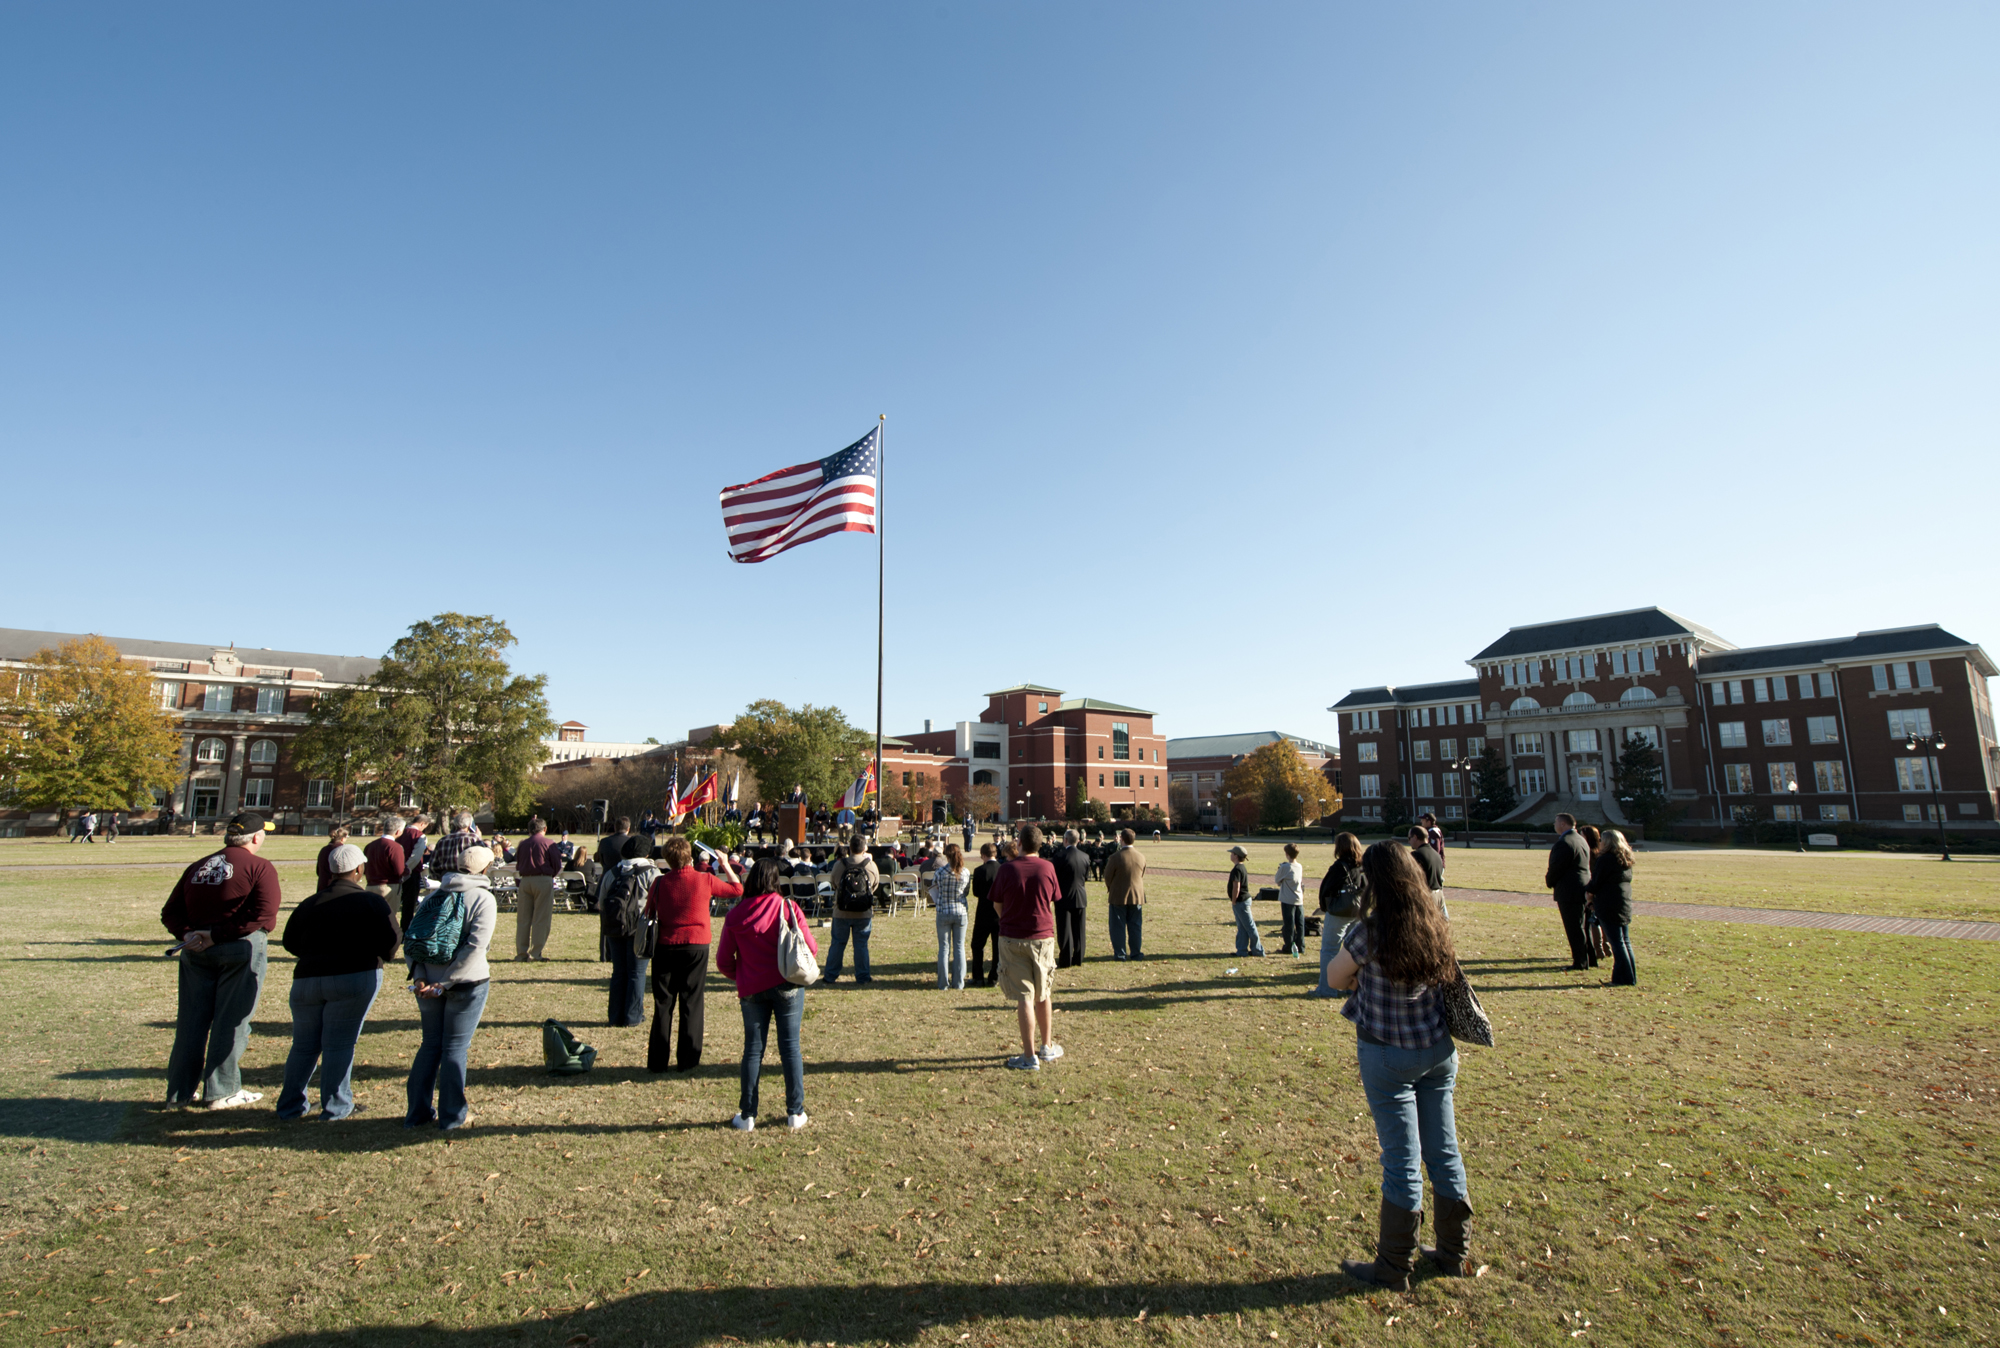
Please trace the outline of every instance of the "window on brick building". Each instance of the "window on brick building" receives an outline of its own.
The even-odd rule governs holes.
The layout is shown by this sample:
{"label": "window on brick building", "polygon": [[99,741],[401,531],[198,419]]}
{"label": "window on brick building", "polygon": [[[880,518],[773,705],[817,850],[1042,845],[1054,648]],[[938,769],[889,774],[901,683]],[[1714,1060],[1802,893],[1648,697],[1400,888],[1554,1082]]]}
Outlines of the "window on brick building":
{"label": "window on brick building", "polygon": [[1457,740],[1453,738],[1445,738],[1438,741],[1438,752],[1441,760],[1451,760],[1457,757]]}
{"label": "window on brick building", "polygon": [[1131,784],[1131,775],[1129,770],[1113,771],[1112,778],[1112,786],[1120,788],[1129,788]]}
{"label": "window on brick building", "polygon": [[270,809],[273,797],[273,779],[267,777],[251,778],[244,783],[242,804],[245,808],[262,809]]}
{"label": "window on brick building", "polygon": [[1817,674],[1818,688],[1818,694],[1822,697],[1835,697],[1835,685],[1833,672],[1824,671]]}
{"label": "window on brick building", "polygon": [[329,779],[313,779],[307,782],[306,799],[306,806],[310,808],[330,808],[334,803],[334,783]]}
{"label": "window on brick building", "polygon": [[170,710],[179,709],[184,685],[177,681],[164,681],[157,685],[161,707]]}
{"label": "window on brick building", "polygon": [[1469,757],[1477,758],[1485,752],[1486,742],[1483,737],[1468,737],[1466,741],[1466,752]]}
{"label": "window on brick building", "polygon": [[1520,794],[1527,796],[1538,796],[1546,791],[1546,774],[1544,769],[1536,768],[1522,768],[1517,770]]}
{"label": "window on brick building", "polygon": [[1844,764],[1839,760],[1823,760],[1813,762],[1814,785],[1818,792],[1825,793],[1836,793],[1845,791]]}
{"label": "window on brick building", "polygon": [[1427,740],[1413,741],[1413,756],[1415,761],[1424,762],[1430,761],[1431,755],[1431,742]]}
{"label": "window on brick building", "polygon": [[1932,724],[1929,708],[1912,708],[1904,710],[1891,710],[1887,713],[1890,737],[1894,739],[1906,739],[1911,736],[1932,734]]}
{"label": "window on brick building", "polygon": [[1727,748],[1747,747],[1747,740],[1744,722],[1720,722],[1717,727],[1720,747]]}
{"label": "window on brick building", "polygon": [[1566,731],[1568,753],[1599,753],[1599,742],[1598,731],[1594,729],[1581,729]]}
{"label": "window on brick building", "polygon": [[1819,817],[1822,821],[1841,822],[1851,821],[1851,812],[1849,806],[1842,804],[1821,804],[1819,808]]}
{"label": "window on brick building", "polygon": [[249,762],[253,764],[275,764],[278,757],[278,748],[274,741],[267,739],[260,739],[252,742],[249,747]]}
{"label": "window on brick building", "polygon": [[1129,724],[1125,722],[1112,722],[1112,759],[1119,761],[1130,761],[1130,737]]}
{"label": "window on brick building", "polygon": [[1415,793],[1418,798],[1428,799],[1436,796],[1433,789],[1434,781],[1433,774],[1427,773],[1417,773],[1415,777],[1416,789]]}
{"label": "window on brick building", "polygon": [[204,686],[202,710],[213,713],[230,711],[233,705],[233,686],[221,684],[209,684]]}
{"label": "window on brick building", "polygon": [[1373,741],[1359,743],[1355,747],[1357,762],[1370,763],[1377,762],[1379,758],[1379,744]]}
{"label": "window on brick building", "polygon": [[1539,732],[1518,734],[1514,735],[1514,754],[1519,755],[1539,754],[1543,752],[1542,736]]}
{"label": "window on brick building", "polygon": [[1754,777],[1751,766],[1747,764],[1728,764],[1723,767],[1725,787],[1727,794],[1750,794],[1754,792]]}
{"label": "window on brick building", "polygon": [[1838,723],[1837,718],[1831,716],[1807,717],[1808,742],[1815,744],[1839,743]]}
{"label": "window on brick building", "polygon": [[257,687],[256,692],[256,713],[264,715],[277,715],[284,713],[285,689],[276,687]]}
{"label": "window on brick building", "polygon": [[1784,793],[1789,791],[1792,784],[1798,781],[1795,762],[1771,762],[1766,765],[1771,792],[1776,793]]}
{"label": "window on brick building", "polygon": [[1761,725],[1763,744],[1768,745],[1788,745],[1792,743],[1790,719],[1765,719]]}
{"label": "window on brick building", "polygon": [[1358,792],[1360,796],[1367,798],[1381,797],[1381,779],[1379,775],[1373,774],[1360,774],[1358,778]]}
{"label": "window on brick building", "polygon": [[199,742],[196,749],[195,758],[198,763],[222,763],[226,761],[228,753],[226,742],[218,738],[207,738]]}
{"label": "window on brick building", "polygon": [[1902,792],[1926,792],[1941,788],[1938,781],[1937,760],[1933,756],[1894,759],[1898,790]]}

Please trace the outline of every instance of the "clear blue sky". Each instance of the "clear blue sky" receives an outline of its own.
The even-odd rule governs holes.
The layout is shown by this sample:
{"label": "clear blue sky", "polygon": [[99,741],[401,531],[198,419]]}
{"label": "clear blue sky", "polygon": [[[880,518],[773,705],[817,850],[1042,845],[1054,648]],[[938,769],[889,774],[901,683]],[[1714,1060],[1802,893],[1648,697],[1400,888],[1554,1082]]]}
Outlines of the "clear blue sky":
{"label": "clear blue sky", "polygon": [[1,625],[371,655],[433,611],[494,612],[513,625],[520,667],[550,674],[553,709],[605,738],[674,737],[763,696],[834,704],[873,722],[873,544],[841,536],[750,568],[726,560],[717,489],[839,448],[888,412],[889,731],[975,715],[987,690],[1026,679],[1157,710],[1170,736],[1274,727],[1331,738],[1330,704],[1352,685],[1461,677],[1464,659],[1509,625],[1658,602],[1749,645],[1936,620],[2000,652],[1992,554],[2000,339],[2000,8],[1966,5],[368,5],[13,3],[0,10],[0,411],[13,563]]}

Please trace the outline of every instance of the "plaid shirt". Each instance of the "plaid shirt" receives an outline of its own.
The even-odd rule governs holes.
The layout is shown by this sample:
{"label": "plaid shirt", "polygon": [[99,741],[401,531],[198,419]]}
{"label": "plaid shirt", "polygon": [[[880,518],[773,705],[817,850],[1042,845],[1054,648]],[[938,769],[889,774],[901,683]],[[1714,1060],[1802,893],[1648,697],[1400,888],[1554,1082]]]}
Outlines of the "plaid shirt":
{"label": "plaid shirt", "polygon": [[1343,1003],[1342,1012],[1357,1028],[1383,1044],[1400,1049],[1427,1049],[1447,1034],[1440,990],[1434,987],[1415,987],[1393,981],[1379,973],[1367,958],[1368,922],[1355,923],[1342,945],[1360,965],[1358,987]]}
{"label": "plaid shirt", "polygon": [[432,863],[435,873],[441,875],[458,871],[464,852],[471,847],[483,842],[475,824],[463,830],[456,830],[445,835],[431,850]]}

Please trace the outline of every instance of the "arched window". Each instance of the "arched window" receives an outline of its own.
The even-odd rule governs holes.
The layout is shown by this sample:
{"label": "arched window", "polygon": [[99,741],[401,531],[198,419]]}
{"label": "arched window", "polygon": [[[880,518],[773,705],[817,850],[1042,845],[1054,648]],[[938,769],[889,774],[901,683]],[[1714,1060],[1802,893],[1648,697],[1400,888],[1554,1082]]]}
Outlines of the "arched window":
{"label": "arched window", "polygon": [[1657,696],[1654,691],[1643,686],[1635,685],[1621,693],[1620,702],[1625,703],[1645,702],[1655,700]]}
{"label": "arched window", "polygon": [[1523,711],[1539,709],[1540,704],[1535,698],[1523,696],[1514,700],[1510,707],[1510,711]]}
{"label": "arched window", "polygon": [[226,743],[220,738],[208,738],[200,741],[197,746],[195,756],[196,762],[220,764],[226,761],[228,755]]}
{"label": "arched window", "polygon": [[995,785],[995,774],[990,770],[975,771],[972,777],[972,784],[976,786],[988,786]]}
{"label": "arched window", "polygon": [[260,739],[252,742],[249,747],[249,762],[253,764],[274,765],[278,757],[278,750],[274,740]]}
{"label": "arched window", "polygon": [[1567,696],[1562,705],[1566,707],[1578,707],[1595,705],[1595,698],[1586,692],[1578,691]]}

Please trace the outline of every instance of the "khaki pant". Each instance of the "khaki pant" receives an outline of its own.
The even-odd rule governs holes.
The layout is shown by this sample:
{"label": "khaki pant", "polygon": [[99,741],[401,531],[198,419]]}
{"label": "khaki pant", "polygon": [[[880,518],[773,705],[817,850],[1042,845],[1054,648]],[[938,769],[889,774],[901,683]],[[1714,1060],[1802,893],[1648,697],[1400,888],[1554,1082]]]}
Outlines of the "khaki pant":
{"label": "khaki pant", "polygon": [[554,900],[555,877],[547,876],[518,876],[516,947],[517,958],[530,956],[537,959],[544,958],[544,948],[550,932]]}
{"label": "khaki pant", "polygon": [[401,886],[397,885],[376,884],[367,886],[368,892],[386,898],[399,892]]}

